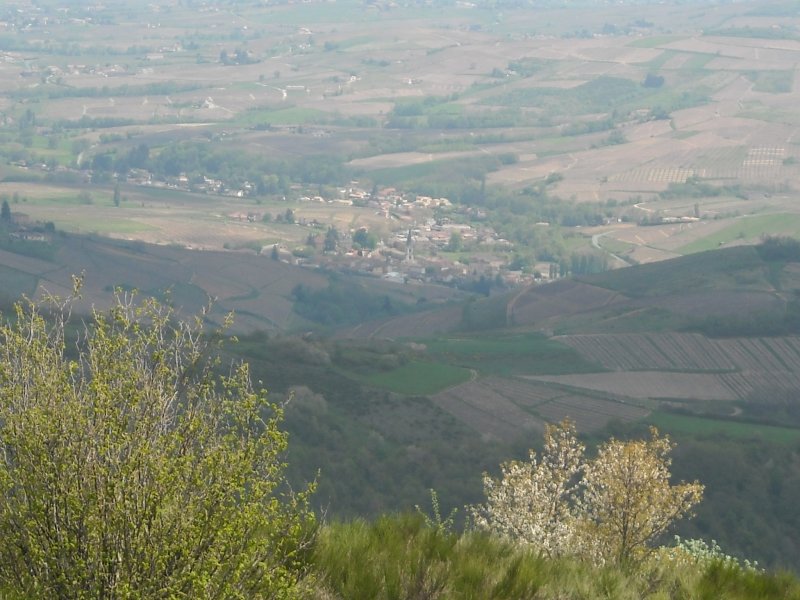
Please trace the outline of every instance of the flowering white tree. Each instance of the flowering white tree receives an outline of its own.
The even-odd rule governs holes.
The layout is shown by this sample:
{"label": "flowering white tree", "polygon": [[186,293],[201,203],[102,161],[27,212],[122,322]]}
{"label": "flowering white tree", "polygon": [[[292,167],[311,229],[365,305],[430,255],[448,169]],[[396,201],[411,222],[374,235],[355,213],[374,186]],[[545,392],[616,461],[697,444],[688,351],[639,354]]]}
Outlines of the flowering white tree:
{"label": "flowering white tree", "polygon": [[513,461],[502,465],[500,479],[483,475],[487,503],[473,508],[472,514],[476,526],[529,545],[545,556],[577,555],[586,557],[597,563],[638,561],[648,554],[651,543],[677,519],[687,515],[702,498],[703,486],[696,482],[671,485],[669,474],[671,442],[651,428],[651,439],[624,442],[612,439],[601,446],[595,459],[584,460],[584,446],[577,440],[574,424],[567,420],[558,425],[546,427],[544,448],[540,458],[531,450],[529,462]]}
{"label": "flowering white tree", "polygon": [[476,526],[493,531],[535,547],[542,555],[557,556],[572,552],[576,528],[576,497],[584,450],[584,446],[578,442],[573,423],[566,421],[560,425],[546,427],[544,449],[538,462],[535,451],[530,450],[530,462],[512,461],[501,466],[502,476],[498,481],[484,473],[484,485],[487,503],[473,508],[472,515]]}

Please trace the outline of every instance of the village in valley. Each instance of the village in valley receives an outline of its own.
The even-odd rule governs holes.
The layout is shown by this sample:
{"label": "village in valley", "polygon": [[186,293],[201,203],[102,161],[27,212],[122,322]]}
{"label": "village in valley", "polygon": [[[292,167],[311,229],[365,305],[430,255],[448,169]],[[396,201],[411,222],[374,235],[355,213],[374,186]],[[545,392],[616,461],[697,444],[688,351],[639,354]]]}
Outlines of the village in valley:
{"label": "village in valley", "polygon": [[[556,278],[558,271],[548,263],[537,265],[535,270],[509,269],[514,245],[500,236],[490,224],[480,223],[487,216],[482,211],[454,206],[450,200],[405,192],[392,187],[373,186],[372,191],[361,188],[358,181],[352,181],[347,187],[327,189],[334,194],[323,197],[313,187],[293,185],[294,198],[281,200],[288,208],[282,211],[262,209],[259,202],[246,210],[237,204],[236,209],[219,215],[231,224],[263,225],[272,223],[300,228],[307,232],[303,245],[282,241],[260,247],[233,248],[226,244],[223,249],[257,253],[288,264],[382,278],[387,281],[406,284],[418,282],[465,286],[486,294],[493,288],[502,289],[517,285]],[[149,188],[220,197],[227,206],[226,200],[254,200],[257,188],[249,182],[233,188],[220,179],[204,176],[190,178],[185,172],[173,177],[157,177],[145,169],[134,168],[119,177],[126,189]],[[52,222],[45,227],[24,212],[14,211],[12,215],[15,239],[49,242],[53,231]],[[89,183],[97,176],[89,169],[20,163],[17,168],[53,173]],[[318,216],[320,209],[326,212],[347,211],[369,216],[358,219],[370,225],[338,229]],[[118,181],[114,192],[116,205],[123,201]],[[19,193],[13,199],[15,207],[20,205]],[[208,247],[193,246],[197,249],[213,249]]]}
{"label": "village in valley", "polygon": [[[434,198],[403,193],[393,188],[379,188],[372,193],[354,186],[340,190],[340,198],[328,199],[318,196],[301,196],[299,208],[290,217],[296,225],[310,229],[305,248],[291,248],[284,244],[274,246],[280,260],[304,266],[325,268],[334,271],[345,271],[378,277],[398,283],[420,282],[454,284],[469,281],[492,280],[492,285],[503,287],[533,281],[533,274],[509,270],[509,256],[513,245],[500,237],[492,227],[458,222],[451,202],[446,198]],[[303,217],[303,203],[355,206],[362,208],[385,220],[385,225],[377,229],[384,234],[374,234],[367,226],[339,232],[328,228],[317,220]],[[256,212],[245,215],[250,220],[263,219],[263,214]],[[272,253],[272,248],[264,248],[261,253]],[[232,218],[242,218],[242,214],[232,214]]]}

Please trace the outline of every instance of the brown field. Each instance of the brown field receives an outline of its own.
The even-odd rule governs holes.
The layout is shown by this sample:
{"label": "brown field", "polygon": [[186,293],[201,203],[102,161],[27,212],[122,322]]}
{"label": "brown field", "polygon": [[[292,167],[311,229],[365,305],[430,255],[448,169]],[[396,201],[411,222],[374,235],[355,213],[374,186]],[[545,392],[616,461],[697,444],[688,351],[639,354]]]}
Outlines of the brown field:
{"label": "brown field", "polygon": [[290,294],[293,287],[300,283],[313,287],[323,287],[329,282],[323,274],[251,254],[202,251],[191,251],[174,247],[145,245],[141,243],[115,243],[98,238],[69,236],[58,240],[55,263],[0,251],[0,265],[37,276],[38,280],[36,296],[47,294],[67,296],[72,288],[72,274],[84,273],[85,279],[82,298],[76,304],[77,311],[83,312],[110,304],[114,288],[139,289],[142,293],[162,297],[167,290],[171,290],[172,302],[186,313],[195,313],[204,307],[212,297],[216,300],[210,319],[219,324],[227,312],[243,312],[243,319],[236,320],[235,331],[248,331],[254,329],[287,329],[296,319],[291,308]]}
{"label": "brown field", "polygon": [[617,334],[556,336],[558,341],[574,348],[588,359],[614,371],[635,370],[682,370],[705,371],[730,371],[738,369],[738,365],[714,342],[699,334],[677,333],[650,333],[646,334]]}
{"label": "brown field", "polygon": [[[256,247],[282,243],[288,246],[303,245],[310,231],[323,231],[330,224],[343,231],[365,226],[384,236],[389,230],[387,220],[372,209],[305,202],[266,202],[257,205],[252,200],[125,185],[122,186],[123,203],[120,208],[112,206],[113,188],[90,187],[91,203],[80,203],[76,199],[82,188],[33,184],[0,183],[0,193],[18,193],[27,200],[11,209],[22,212],[33,220],[53,222],[57,229],[77,233],[92,233],[130,240],[134,239],[156,244],[174,244],[191,248],[218,250],[229,247],[235,249],[246,245]],[[318,221],[324,229],[313,229],[309,226],[260,222],[260,217],[267,212],[275,216],[292,208],[298,221]],[[245,217],[249,212],[259,216],[256,222],[248,222]]]}
{"label": "brown field", "polygon": [[[744,399],[752,393],[774,390],[794,391],[800,387],[800,337],[748,338],[713,340],[698,334],[670,333],[650,333],[646,334],[561,335],[555,339],[574,348],[585,357],[617,372],[612,374],[576,375],[559,378],[535,378],[541,380],[636,397],[658,397],[710,399]],[[705,376],[696,371],[707,371]],[[654,370],[663,370],[660,376]]]}
{"label": "brown field", "polygon": [[47,261],[10,252],[4,250],[0,250],[0,265],[22,272],[38,276],[42,276],[49,272],[54,270],[54,265]]}
{"label": "brown field", "polygon": [[772,291],[712,291],[692,293],[640,300],[636,302],[637,306],[662,308],[674,314],[694,318],[743,315],[756,312],[783,311],[786,302]]}
{"label": "brown field", "polygon": [[499,439],[514,439],[527,433],[544,431],[543,423],[531,414],[518,406],[506,397],[494,391],[491,385],[484,384],[480,379],[461,384],[430,397],[435,404],[478,432],[482,435]]}
{"label": "brown field", "polygon": [[687,373],[650,372],[645,371],[631,372],[622,371],[614,373],[580,374],[557,376],[528,376],[531,380],[554,383],[578,389],[583,389],[637,399],[670,399],[731,401],[738,398],[716,375],[707,374]]}
{"label": "brown field", "polygon": [[532,325],[551,317],[578,314],[585,311],[596,310],[602,307],[611,307],[626,300],[624,296],[612,291],[574,281],[561,281],[545,286],[530,286],[518,294],[509,304],[507,311],[507,322],[516,325]]}
{"label": "brown field", "polygon": [[480,385],[489,388],[494,392],[510,400],[519,406],[527,408],[538,406],[563,395],[563,392],[544,385],[516,378],[506,378],[491,376],[480,380]]}
{"label": "brown field", "polygon": [[497,377],[490,377],[480,381],[484,387],[488,387],[491,391],[507,398],[520,407],[533,407],[534,412],[549,423],[556,423],[568,418],[574,421],[579,431],[587,432],[602,428],[611,420],[632,421],[640,420],[649,414],[649,410],[634,404],[566,393],[561,389],[547,386],[541,383],[517,379],[504,379]]}
{"label": "brown field", "polygon": [[581,432],[590,432],[605,427],[610,421],[615,420],[625,422],[632,422],[640,420],[646,417],[650,411],[640,406],[620,401],[613,401],[577,395],[567,395],[537,406],[537,413],[550,423],[556,423],[568,418],[575,422],[577,430]]}
{"label": "brown field", "polygon": [[567,392],[557,387],[551,387],[547,383],[513,378],[488,377],[459,385],[431,397],[436,404],[482,434],[498,437],[514,438],[533,431],[542,431],[543,422],[556,423],[570,417],[575,423],[580,432],[589,432],[604,427],[610,420],[635,421],[643,418],[650,412],[643,407],[621,401],[615,401]]}

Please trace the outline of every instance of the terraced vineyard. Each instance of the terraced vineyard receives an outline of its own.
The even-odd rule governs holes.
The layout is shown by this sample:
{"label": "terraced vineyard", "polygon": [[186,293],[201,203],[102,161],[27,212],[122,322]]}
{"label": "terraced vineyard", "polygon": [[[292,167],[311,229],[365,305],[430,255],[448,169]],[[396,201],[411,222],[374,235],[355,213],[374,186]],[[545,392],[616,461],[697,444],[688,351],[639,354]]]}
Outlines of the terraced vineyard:
{"label": "terraced vineyard", "polygon": [[649,414],[649,410],[635,404],[574,393],[561,388],[536,381],[527,381],[515,378],[488,377],[483,379],[471,381],[449,389],[431,397],[437,405],[480,433],[502,439],[511,439],[542,430],[545,422],[555,423],[569,417],[575,422],[579,431],[588,432],[602,428],[612,420],[627,422],[640,420]]}
{"label": "terraced vineyard", "polygon": [[599,363],[611,370],[668,370],[691,371],[733,371],[739,368],[723,349],[707,338],[699,334],[675,333],[649,333],[645,334],[609,334],[560,336],[555,339],[575,349],[588,359]]}
{"label": "terraced vineyard", "polygon": [[647,416],[650,411],[638,405],[578,395],[567,395],[556,398],[537,407],[537,412],[547,421],[553,423],[558,422],[568,417],[574,421],[578,430],[584,432],[588,432],[603,428],[612,420],[627,422],[637,421]]}
{"label": "terraced vineyard", "polygon": [[438,406],[483,435],[505,440],[517,438],[525,434],[542,433],[545,424],[539,419],[499,391],[494,389],[491,382],[476,380],[459,385],[432,396],[433,402]]}
{"label": "terraced vineyard", "polygon": [[622,372],[586,374],[531,376],[532,380],[566,386],[579,392],[598,393],[616,398],[624,398],[634,400],[681,400],[686,402],[709,401],[732,401],[738,397],[725,385],[717,374],[701,373],[690,373],[655,371],[624,371]]}
{"label": "terraced vineyard", "polygon": [[[698,334],[678,333],[650,333],[646,334],[607,334],[559,336],[557,340],[575,349],[585,357],[615,371],[670,371],[675,382],[686,379],[688,373],[706,372],[730,390],[734,398],[743,399],[754,393],[775,390],[791,391],[800,389],[800,338],[793,336],[782,337],[740,338],[718,340],[710,339]],[[587,387],[595,387],[591,380],[600,381],[601,376],[584,375],[583,380]],[[670,395],[661,392],[661,397]]]}
{"label": "terraced vineyard", "polygon": [[507,320],[509,324],[518,325],[532,324],[550,317],[576,314],[589,310],[595,310],[601,307],[610,307],[626,299],[616,292],[574,281],[561,281],[545,286],[536,286],[528,287],[510,302],[507,309]]}

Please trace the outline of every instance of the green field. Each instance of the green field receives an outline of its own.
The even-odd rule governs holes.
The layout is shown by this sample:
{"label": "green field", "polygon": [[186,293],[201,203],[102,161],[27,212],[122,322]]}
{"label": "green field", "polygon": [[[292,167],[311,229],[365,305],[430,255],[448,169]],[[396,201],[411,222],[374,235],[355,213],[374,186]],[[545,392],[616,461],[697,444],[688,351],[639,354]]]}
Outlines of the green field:
{"label": "green field", "polygon": [[110,233],[133,233],[156,230],[152,226],[139,222],[121,218],[117,219],[95,218],[60,218],[56,217],[54,221],[59,229],[63,229],[67,231],[81,232]]}
{"label": "green field", "polygon": [[603,76],[572,88],[518,88],[484,100],[484,104],[518,107],[522,106],[539,108],[547,112],[575,115],[608,112],[627,102],[646,96],[648,91],[640,86],[638,82],[623,78]]}
{"label": "green field", "polygon": [[284,125],[307,124],[314,123],[324,119],[327,113],[312,108],[292,107],[273,110],[265,109],[256,109],[245,112],[236,118],[236,124],[243,126],[250,126],[262,124],[277,125]]}
{"label": "green field", "polygon": [[[340,3],[314,5],[313,17],[309,17],[307,7],[302,4],[276,7],[271,7],[255,17],[260,19],[263,23],[271,25],[282,25],[305,26],[314,23],[324,23],[328,24],[343,23],[347,24],[376,22],[382,20],[379,11],[365,11],[362,4]],[[442,16],[442,9],[416,7],[412,10],[399,9],[392,13],[394,19],[413,19],[436,18]],[[452,10],[452,6],[447,8]]]}
{"label": "green field", "polygon": [[[651,60],[645,63],[640,63],[644,66],[653,71],[657,71],[661,69],[666,62],[679,54],[677,51],[671,50],[665,50]],[[646,42],[650,40],[638,40],[642,42]]]}
{"label": "green field", "polygon": [[654,48],[668,44],[680,40],[685,39],[685,36],[671,35],[664,35],[660,36],[649,36],[645,38],[638,39],[627,44],[632,47],[643,48]]}
{"label": "green field", "polygon": [[702,53],[692,53],[691,57],[681,66],[681,69],[690,70],[696,70],[703,69],[715,56],[714,54]]}
{"label": "green field", "polygon": [[600,238],[598,242],[604,251],[605,250],[618,255],[626,253],[636,247],[637,245],[606,236]]}
{"label": "green field", "polygon": [[763,215],[742,217],[738,219],[731,225],[722,230],[679,248],[678,251],[684,254],[691,254],[715,249],[728,243],[739,241],[754,242],[766,235],[787,235],[794,236],[800,229],[800,214],[769,214]]}
{"label": "green field", "polygon": [[368,385],[385,389],[400,394],[412,396],[418,396],[434,394],[446,388],[468,381],[472,373],[467,369],[446,364],[418,361],[414,361],[393,370],[381,373],[377,373],[360,378],[362,382]]}
{"label": "green field", "polygon": [[742,288],[742,276],[746,275],[751,279],[747,289],[771,289],[771,284],[768,279],[769,270],[754,246],[736,246],[718,251],[700,252],[696,254],[675,259],[611,271],[596,275],[581,276],[579,279],[593,285],[615,290],[632,297],[648,297],[683,293],[686,289],[703,290],[716,289],[720,290]]}
{"label": "green field", "polygon": [[370,179],[383,185],[404,185],[412,187],[423,182],[433,182],[439,185],[454,181],[458,181],[470,175],[489,172],[497,167],[498,159],[491,155],[484,154],[479,156],[471,156],[453,159],[449,158],[402,166],[377,169],[369,173]]}
{"label": "green field", "polygon": [[523,333],[523,334],[471,336],[458,337],[424,341],[430,356],[454,365],[475,369],[484,374],[512,375],[519,374],[559,374],[603,371],[601,367],[585,360],[573,350],[538,333]]}
{"label": "green field", "polygon": [[744,109],[735,115],[735,117],[753,119],[773,123],[778,123],[792,126],[796,126],[800,125],[800,115],[796,111],[788,110],[772,107],[756,101],[744,103]]}
{"label": "green field", "polygon": [[777,94],[780,93],[788,93],[792,91],[792,87],[794,75],[793,71],[783,70],[767,71],[747,72],[743,74],[754,83],[754,91]]}
{"label": "green field", "polygon": [[722,420],[660,412],[653,412],[648,419],[652,424],[667,433],[704,434],[723,434],[735,438],[754,438],[787,444],[791,444],[800,441],[800,429]]}

